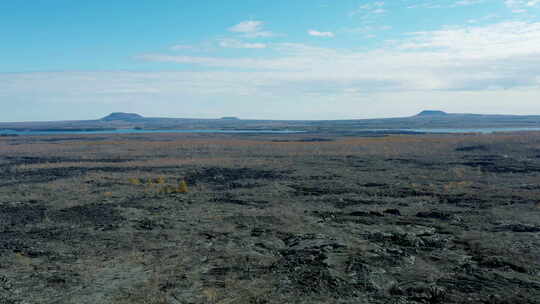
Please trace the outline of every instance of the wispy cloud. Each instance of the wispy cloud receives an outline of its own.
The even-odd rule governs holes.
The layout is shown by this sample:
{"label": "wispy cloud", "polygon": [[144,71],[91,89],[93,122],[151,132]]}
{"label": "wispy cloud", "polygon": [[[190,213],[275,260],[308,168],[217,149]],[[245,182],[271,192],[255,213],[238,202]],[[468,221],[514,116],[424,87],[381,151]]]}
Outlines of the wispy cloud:
{"label": "wispy cloud", "polygon": [[371,24],[376,22],[387,15],[388,11],[385,7],[386,7],[386,3],[383,1],[374,1],[376,2],[371,2],[364,4],[360,6],[356,9],[350,12],[349,13],[349,17],[353,17],[356,19],[360,20],[365,24]]}
{"label": "wispy cloud", "polygon": [[229,28],[229,32],[239,33],[246,37],[250,38],[263,37],[270,37],[276,35],[269,31],[263,30],[264,22],[260,21],[252,20],[247,20],[249,21],[244,21],[237,24]]}
{"label": "wispy cloud", "polygon": [[[168,109],[166,115],[179,116],[219,117],[233,109],[235,115],[244,117],[293,119],[379,116],[390,111],[393,115],[407,115],[414,111],[434,107],[454,111],[513,113],[520,114],[540,110],[538,99],[540,90],[540,22],[503,22],[485,26],[454,27],[442,30],[411,33],[393,46],[366,51],[326,48],[294,43],[271,44],[266,47],[275,54],[270,58],[249,57],[237,58],[181,56],[158,54],[143,55],[139,59],[167,63],[197,65],[208,68],[200,71],[154,72],[75,72],[0,74],[0,94],[14,103],[44,109],[51,103],[74,109],[89,103],[95,110],[97,100],[101,108],[112,109],[128,107],[134,111],[138,109]],[[306,112],[306,108],[315,108],[313,112]]]}
{"label": "wispy cloud", "polygon": [[504,4],[509,8],[511,9],[513,13],[524,13],[528,11],[528,9],[538,6],[540,6],[540,0],[504,0]]}
{"label": "wispy cloud", "polygon": [[480,16],[482,17],[467,20],[467,22],[472,24],[484,22],[495,19],[500,18],[501,17],[495,14],[488,14],[490,15]]}
{"label": "wispy cloud", "polygon": [[430,8],[434,9],[441,8],[452,8],[468,6],[480,4],[485,2],[488,0],[455,0],[451,1],[431,0],[426,0],[422,1],[414,1],[414,3],[407,6],[409,8]]}
{"label": "wispy cloud", "polygon": [[484,2],[486,0],[459,0],[454,3],[453,6],[467,6],[479,4]]}
{"label": "wispy cloud", "polygon": [[526,55],[540,55],[540,23],[516,22],[504,22],[483,26],[455,27],[442,30],[410,33],[411,38],[406,42],[399,46],[404,49],[429,50],[437,49],[450,55],[476,59],[480,60],[488,58],[503,58],[507,56]]}
{"label": "wispy cloud", "polygon": [[[75,111],[92,110],[95,103],[111,105],[118,109],[136,104],[145,109],[178,109],[170,116],[182,116],[182,112],[194,116],[208,117],[220,105],[243,117],[272,108],[267,116],[251,115],[255,117],[283,118],[284,113],[291,113],[288,118],[314,118],[315,112],[325,115],[331,110],[350,115],[365,113],[378,106],[380,112],[396,114],[399,109],[411,109],[420,104],[433,108],[440,104],[461,106],[460,111],[465,111],[474,105],[481,105],[486,109],[512,109],[519,105],[540,111],[540,22],[535,14],[540,6],[540,0],[363,0],[355,7],[342,7],[341,15],[350,13],[351,19],[339,20],[340,28],[335,30],[336,23],[324,23],[327,18],[305,19],[300,23],[282,23],[279,28],[282,34],[261,20],[247,20],[225,27],[218,23],[217,31],[209,36],[182,35],[165,50],[135,56],[138,62],[117,63],[127,70],[138,68],[155,72],[117,72],[109,71],[41,73],[0,73],[0,98],[23,114],[29,109],[38,112],[52,104],[57,108],[71,107]],[[297,39],[284,44],[287,29]],[[368,41],[363,39],[377,36],[388,38]],[[426,9],[438,9],[431,16]],[[279,23],[280,18],[271,18],[274,24]],[[304,22],[312,25],[303,28]]]}
{"label": "wispy cloud", "polygon": [[309,90],[322,87],[313,83],[327,83],[326,87],[331,91],[332,83],[337,84],[344,89],[352,87],[365,92],[391,90],[389,91],[475,90],[479,91],[506,88],[538,87],[540,71],[540,23],[512,22],[505,22],[497,24],[479,27],[458,27],[441,30],[410,33],[407,38],[394,44],[394,46],[363,52],[315,47],[303,44],[282,43],[272,45],[271,49],[276,53],[274,58],[234,58],[179,56],[152,54],[141,56],[142,60],[198,65],[223,69],[233,68],[253,71],[252,80],[261,77],[264,81],[274,83],[272,88],[278,90],[276,83],[289,87],[294,83]]}
{"label": "wispy cloud", "polygon": [[307,31],[310,36],[323,37],[327,37],[331,38],[335,36],[333,32],[324,32],[311,29]]}
{"label": "wispy cloud", "polygon": [[365,10],[371,11],[380,9],[385,6],[385,2],[381,1],[375,1],[377,2],[373,2],[365,4],[360,6],[360,9]]}
{"label": "wispy cloud", "polygon": [[228,48],[249,49],[263,49],[267,47],[267,44],[263,43],[253,43],[245,42],[234,39],[220,39],[219,41],[219,45],[224,48]]}
{"label": "wispy cloud", "polygon": [[352,16],[360,14],[364,15],[365,14],[381,14],[386,13],[386,10],[384,9],[385,3],[384,1],[374,1],[376,2],[372,2],[364,4],[360,6],[355,10],[349,13],[350,16]]}

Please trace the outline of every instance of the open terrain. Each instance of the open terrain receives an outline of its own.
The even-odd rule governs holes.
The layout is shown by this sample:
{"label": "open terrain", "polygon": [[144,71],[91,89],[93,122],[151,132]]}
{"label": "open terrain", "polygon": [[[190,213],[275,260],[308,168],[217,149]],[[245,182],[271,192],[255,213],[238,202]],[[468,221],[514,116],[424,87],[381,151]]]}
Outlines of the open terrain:
{"label": "open terrain", "polygon": [[0,136],[0,304],[45,303],[154,303],[254,303],[492,303],[497,304],[540,303],[540,132],[519,133],[439,135],[401,135],[368,137],[315,134],[265,135],[189,134],[14,136]]}

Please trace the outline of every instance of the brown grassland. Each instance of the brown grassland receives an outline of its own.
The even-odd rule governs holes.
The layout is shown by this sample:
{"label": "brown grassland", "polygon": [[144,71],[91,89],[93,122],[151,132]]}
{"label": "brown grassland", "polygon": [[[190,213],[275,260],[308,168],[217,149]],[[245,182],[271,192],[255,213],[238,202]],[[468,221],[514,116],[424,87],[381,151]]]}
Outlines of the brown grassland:
{"label": "brown grassland", "polygon": [[0,137],[0,304],[45,303],[221,303],[401,303],[540,303],[540,133],[523,133],[435,135],[399,135],[375,137],[332,136],[321,134],[271,135],[183,134],[77,135]]}

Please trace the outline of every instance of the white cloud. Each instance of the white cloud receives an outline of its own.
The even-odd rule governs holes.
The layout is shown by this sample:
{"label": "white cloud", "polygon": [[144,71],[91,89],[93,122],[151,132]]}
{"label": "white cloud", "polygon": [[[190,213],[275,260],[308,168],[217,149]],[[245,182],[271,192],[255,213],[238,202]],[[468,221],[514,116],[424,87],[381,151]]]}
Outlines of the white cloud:
{"label": "white cloud", "polygon": [[268,46],[264,43],[252,43],[244,42],[234,39],[219,39],[219,44],[221,47],[228,48],[251,49],[262,49],[267,47]]}
{"label": "white cloud", "polygon": [[304,73],[232,72],[217,71],[193,72],[68,72],[0,74],[0,94],[6,98],[0,99],[0,105],[10,108],[10,117],[2,116],[2,120],[34,120],[57,119],[61,109],[64,119],[89,119],[101,117],[113,111],[128,111],[141,113],[146,116],[183,117],[217,117],[232,115],[249,118],[290,119],[313,119],[362,118],[412,115],[426,108],[435,108],[452,112],[503,113],[525,114],[540,113],[538,101],[540,88],[481,91],[470,90],[452,91],[428,90],[389,90],[389,83],[377,79],[378,74],[372,70],[372,77],[364,80],[348,81],[334,73],[325,78],[306,78]]}
{"label": "white cloud", "polygon": [[472,24],[477,23],[484,22],[490,20],[499,18],[499,16],[495,14],[490,14],[476,18],[467,20],[467,22]]}
{"label": "white cloud", "polygon": [[386,13],[386,12],[385,8],[384,10],[385,2],[381,1],[374,1],[376,2],[372,2],[364,4],[360,6],[355,10],[349,13],[350,16],[358,15],[358,14],[362,15],[363,18],[367,18],[370,15],[378,15]]}
{"label": "white cloud", "polygon": [[363,5],[362,4],[359,8],[363,10],[371,10],[380,8],[384,6],[385,4],[385,2],[381,1],[377,1],[375,2],[367,3]]}
{"label": "white cloud", "polygon": [[263,37],[270,37],[275,35],[272,32],[263,30],[264,22],[252,20],[247,20],[249,21],[244,21],[229,28],[229,31],[242,34],[246,37],[250,38]]}
{"label": "white cloud", "polygon": [[399,46],[404,49],[429,49],[438,48],[443,50],[449,55],[481,60],[491,58],[501,58],[522,55],[536,55],[540,54],[540,23],[514,22],[504,22],[481,27],[458,27],[435,31],[412,33],[410,40]]}
{"label": "white cloud", "polygon": [[244,21],[228,29],[233,32],[248,33],[256,32],[261,30],[263,23],[264,22],[251,20],[249,21]]}
{"label": "white cloud", "polygon": [[311,29],[312,30],[308,30],[308,34],[311,36],[322,37],[330,37],[330,38],[335,36],[334,33],[330,32],[323,32]]}
{"label": "white cloud", "polygon": [[462,0],[452,1],[432,0],[428,0],[420,1],[414,0],[414,4],[408,5],[407,8],[426,8],[431,9],[452,8],[475,5],[483,3],[488,0]]}
{"label": "white cloud", "polygon": [[484,2],[484,0],[459,0],[461,1],[457,1],[452,5],[455,6],[468,6],[478,4]]}
{"label": "white cloud", "polygon": [[513,13],[525,13],[531,8],[535,7],[540,4],[540,0],[504,0],[504,4],[509,8],[510,8]]}

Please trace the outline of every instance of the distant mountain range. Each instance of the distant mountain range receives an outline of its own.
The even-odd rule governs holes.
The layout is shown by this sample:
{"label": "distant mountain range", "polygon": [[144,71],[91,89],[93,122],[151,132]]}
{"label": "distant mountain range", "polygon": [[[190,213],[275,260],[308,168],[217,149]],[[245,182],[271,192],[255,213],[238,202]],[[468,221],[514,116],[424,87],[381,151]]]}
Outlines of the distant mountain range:
{"label": "distant mountain range", "polygon": [[252,129],[256,130],[279,129],[299,130],[323,132],[359,132],[376,129],[401,129],[468,128],[524,127],[540,127],[540,115],[494,115],[472,114],[456,114],[435,110],[426,110],[410,117],[375,119],[341,120],[325,120],[321,121],[301,120],[248,120],[230,116],[217,119],[173,118],[145,117],[135,113],[114,112],[100,119],[94,120],[33,122],[0,123],[0,129],[48,131],[57,130],[102,130],[125,129],[151,129],[155,130],[180,129]]}

